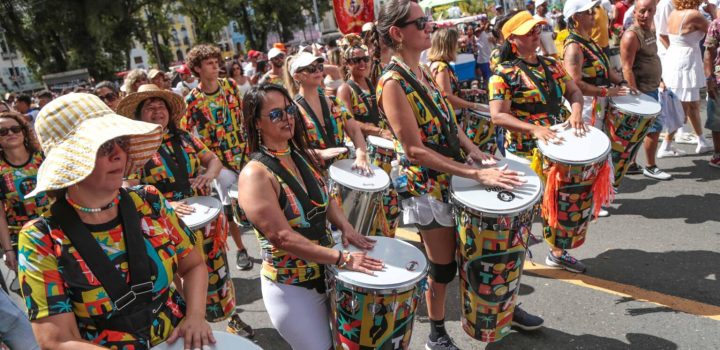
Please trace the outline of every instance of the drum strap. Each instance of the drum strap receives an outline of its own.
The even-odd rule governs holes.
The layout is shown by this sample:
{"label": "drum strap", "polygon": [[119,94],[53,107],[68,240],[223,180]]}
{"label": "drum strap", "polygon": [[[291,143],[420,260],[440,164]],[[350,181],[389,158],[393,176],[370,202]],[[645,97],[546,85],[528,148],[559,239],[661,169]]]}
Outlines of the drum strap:
{"label": "drum strap", "polygon": [[440,145],[428,143],[424,143],[425,146],[447,157],[451,157],[457,161],[463,162],[464,160],[460,147],[460,142],[457,133],[457,125],[448,118],[446,119],[437,105],[430,97],[426,89],[402,67],[394,63],[390,63],[386,68],[387,71],[394,71],[400,74],[403,78],[418,94],[428,108],[430,108],[431,113],[439,119],[441,126],[441,131],[448,143],[448,147],[444,147]]}
{"label": "drum strap", "polygon": [[163,159],[164,159],[167,166],[172,173],[175,180],[169,187],[169,190],[184,193],[190,195],[193,193],[185,193],[192,190],[188,179],[187,166],[183,149],[183,145],[179,135],[176,134],[170,137],[170,146],[174,154],[170,154],[167,150],[166,145],[161,145],[158,151]]}
{"label": "drum strap", "polygon": [[315,178],[311,170],[305,161],[297,152],[293,151],[292,156],[294,162],[300,173],[303,182],[307,189],[307,193],[302,187],[296,178],[282,165],[277,157],[268,154],[264,152],[255,152],[252,156],[254,160],[259,161],[279,177],[288,185],[300,203],[306,216],[306,220],[310,223],[310,228],[293,228],[297,231],[310,240],[320,240],[325,234],[326,216],[327,204],[323,205],[318,203],[324,203],[322,192],[322,186]]}
{"label": "drum strap", "polygon": [[[361,121],[371,123],[377,126],[379,124],[380,120],[375,94],[371,89],[370,94],[366,94],[354,80],[348,80],[347,82],[357,96],[361,98],[366,107],[368,112],[368,119],[364,121],[357,117],[356,115],[355,118]],[[372,85],[369,79],[366,79],[368,85],[372,90]]]}
{"label": "drum strap", "polygon": [[[593,84],[597,86],[608,86],[610,82],[609,77],[609,71],[610,67],[609,60],[606,54],[594,42],[590,42],[576,33],[575,31],[570,31],[569,37],[565,40],[573,40],[583,46],[588,50],[594,55],[595,55],[600,62],[604,67],[605,71],[603,76],[598,76],[594,78],[583,78],[582,80],[588,83]],[[585,58],[591,60],[594,58]]]}
{"label": "drum strap", "polygon": [[298,94],[295,98],[295,101],[302,106],[315,125],[316,125],[320,135],[324,141],[327,148],[337,147],[331,114],[325,95],[320,93],[320,102],[323,116],[324,126],[324,130],[320,122],[318,117],[310,106],[306,99],[302,96]]}
{"label": "drum strap", "polygon": [[538,77],[531,72],[524,61],[520,59],[516,59],[516,64],[533,83],[544,98],[546,102],[547,113],[555,116],[559,115],[561,100],[561,96],[558,96],[556,83],[552,77],[552,73],[545,63],[543,57],[538,56],[538,60],[544,72],[546,80],[548,84],[548,89],[545,89],[539,80]]}
{"label": "drum strap", "polygon": [[[53,219],[57,221],[64,232],[94,275],[99,281],[108,294],[113,304],[114,310],[113,316],[105,321],[109,321],[116,317],[120,319],[129,317],[131,321],[119,319],[117,327],[109,325],[112,329],[131,331],[143,337],[149,337],[149,331],[153,317],[153,309],[146,306],[152,302],[154,285],[151,279],[150,261],[141,229],[141,222],[133,201],[125,189],[120,188],[119,212],[122,222],[122,227],[128,261],[130,282],[129,286],[124,278],[81,220],[77,213],[62,196],[58,197],[51,209]],[[132,325],[132,330],[125,329],[127,325]]]}

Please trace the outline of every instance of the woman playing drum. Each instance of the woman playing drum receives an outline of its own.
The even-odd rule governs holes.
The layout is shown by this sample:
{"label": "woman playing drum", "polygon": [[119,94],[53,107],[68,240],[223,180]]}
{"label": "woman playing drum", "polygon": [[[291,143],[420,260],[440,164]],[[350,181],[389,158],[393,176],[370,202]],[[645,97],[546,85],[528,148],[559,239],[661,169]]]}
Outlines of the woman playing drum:
{"label": "woman playing drum", "polygon": [[[508,130],[506,150],[514,155],[530,159],[536,151],[536,142],[559,142],[554,131],[548,127],[563,123],[576,129],[576,134],[583,135],[586,129],[582,118],[582,93],[561,65],[553,59],[536,55],[539,43],[540,26],[544,21],[533,18],[529,12],[523,11],[516,14],[505,23],[502,30],[507,41],[501,49],[501,61],[495,71],[495,75],[490,79],[489,90],[490,106],[493,122]],[[564,249],[553,248],[546,261],[579,272],[585,271],[584,265],[569,255]],[[563,96],[571,102],[572,114],[566,110],[560,100]]]}
{"label": "woman playing drum", "polygon": [[328,221],[340,229],[345,247],[350,243],[362,249],[371,249],[375,242],[362,236],[350,225],[335,201],[329,200],[328,191],[315,157],[309,152],[307,132],[295,104],[283,88],[273,84],[261,84],[250,91],[244,98],[244,114],[253,160],[241,171],[238,187],[245,189],[239,193],[239,203],[254,226],[262,251],[261,285],[264,304],[275,327],[287,342],[296,350],[325,350],[331,347],[328,304],[325,292],[324,265],[335,264],[342,268],[369,273],[382,268],[383,263],[360,252],[351,253],[332,249],[334,242],[327,225]]}
{"label": "woman playing drum", "polygon": [[[218,175],[223,166],[219,159],[197,138],[177,126],[185,111],[185,104],[180,96],[151,84],[140,86],[138,92],[130,94],[121,101],[118,107],[118,113],[132,119],[160,125],[163,130],[163,142],[159,149],[145,165],[130,177],[130,183],[139,183],[155,186],[170,203],[180,217],[190,214],[195,210],[182,201],[188,198],[208,194],[208,187]],[[226,241],[229,228],[225,217],[222,212],[218,218],[206,226],[194,232],[199,253],[203,256],[208,269],[208,286],[205,318],[210,322],[217,322],[233,316],[228,325],[228,332],[252,337],[252,329],[244,324],[237,315],[233,315],[235,310],[235,293],[228,269]],[[201,167],[206,169],[204,173],[199,172]]]}
{"label": "woman playing drum", "polygon": [[414,224],[419,228],[429,260],[429,290],[426,295],[431,326],[430,338],[426,345],[427,349],[457,349],[444,328],[446,287],[457,274],[454,222],[449,201],[448,182],[450,175],[458,175],[474,179],[484,184],[508,188],[522,184],[518,173],[492,167],[483,169],[464,164],[465,156],[463,150],[468,153],[468,160],[494,163],[494,159],[480,151],[462,132],[458,132],[456,118],[451,105],[444,96],[428,71],[422,68],[419,61],[421,52],[429,48],[432,25],[418,4],[410,0],[391,0],[384,4],[380,13],[377,26],[382,41],[396,51],[378,85],[379,108],[385,113],[392,129],[405,153],[401,158],[402,171],[408,176],[408,191],[410,198],[404,201],[406,223]]}
{"label": "woman playing drum", "polygon": [[[194,239],[192,233],[178,218],[166,199],[152,185],[122,189],[123,177],[135,171],[150,159],[161,143],[162,133],[160,126],[129,119],[116,114],[94,95],[76,93],[63,96],[47,104],[38,115],[35,127],[47,157],[39,171],[37,186],[29,197],[45,191],[56,200],[49,210],[39,219],[25,226],[20,233],[20,274],[21,286],[35,334],[41,347],[49,349],[147,349],[164,341],[173,342],[180,337],[184,338],[185,348],[198,348],[214,343],[211,329],[204,319],[207,271],[200,254],[193,249]],[[184,280],[186,287],[182,295],[171,285],[176,274]]]}

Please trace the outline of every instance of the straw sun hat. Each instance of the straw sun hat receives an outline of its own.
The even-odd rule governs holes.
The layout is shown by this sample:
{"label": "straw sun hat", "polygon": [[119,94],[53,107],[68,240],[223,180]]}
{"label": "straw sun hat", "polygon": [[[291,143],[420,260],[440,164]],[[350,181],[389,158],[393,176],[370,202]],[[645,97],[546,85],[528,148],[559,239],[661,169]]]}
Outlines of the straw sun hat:
{"label": "straw sun hat", "polygon": [[153,84],[145,84],[140,86],[137,92],[129,94],[119,102],[117,109],[117,113],[126,117],[133,119],[137,119],[136,114],[138,106],[144,101],[150,98],[159,98],[164,100],[168,106],[170,121],[176,124],[180,118],[182,118],[186,110],[186,104],[181,96],[168,90],[161,89]]}
{"label": "straw sun hat", "polygon": [[60,97],[50,102],[39,112],[35,125],[35,129],[46,158],[39,169],[36,188],[26,196],[31,197],[46,191],[66,188],[83,180],[93,172],[97,153],[101,145],[110,140],[123,136],[131,136],[125,175],[129,174],[145,164],[159,148],[162,138],[162,131],[159,125],[132,120],[116,114],[95,95],[83,93],[72,93]]}

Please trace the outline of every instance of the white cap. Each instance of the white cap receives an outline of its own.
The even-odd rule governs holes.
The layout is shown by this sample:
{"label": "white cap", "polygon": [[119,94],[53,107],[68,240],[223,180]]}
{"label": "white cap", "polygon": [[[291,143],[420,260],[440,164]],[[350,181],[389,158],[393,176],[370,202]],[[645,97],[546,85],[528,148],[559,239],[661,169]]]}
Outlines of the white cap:
{"label": "white cap", "polygon": [[270,49],[267,56],[268,56],[268,59],[272,59],[280,55],[284,55],[284,52],[281,50],[277,48],[274,47]]}
{"label": "white cap", "polygon": [[293,75],[297,72],[298,69],[306,67],[317,61],[324,62],[324,58],[315,56],[313,54],[303,51],[296,55],[292,62],[290,69],[290,74]]}
{"label": "white cap", "polygon": [[586,11],[598,5],[601,0],[567,0],[564,6],[563,11],[563,15],[567,21],[576,13]]}
{"label": "white cap", "polygon": [[538,7],[542,5],[547,3],[549,1],[547,0],[534,0],[534,3],[535,7]]}

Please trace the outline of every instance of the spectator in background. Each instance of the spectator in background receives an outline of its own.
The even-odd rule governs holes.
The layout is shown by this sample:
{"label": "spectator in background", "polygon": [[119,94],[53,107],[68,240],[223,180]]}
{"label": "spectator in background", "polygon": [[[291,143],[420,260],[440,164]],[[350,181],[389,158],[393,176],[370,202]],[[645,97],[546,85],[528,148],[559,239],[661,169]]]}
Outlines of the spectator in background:
{"label": "spectator in background", "polygon": [[534,0],[527,0],[526,3],[526,10],[530,12],[533,15],[535,15],[536,7]]}
{"label": "spectator in background", "polygon": [[120,100],[117,88],[116,88],[115,84],[109,81],[102,81],[94,87],[93,93],[97,96],[110,108],[114,111],[116,111],[118,104]]}
{"label": "spectator in background", "polygon": [[54,97],[51,91],[47,90],[43,90],[39,92],[35,94],[35,96],[38,101],[38,110],[42,109],[45,105],[51,101]]}
{"label": "spectator in background", "polygon": [[148,83],[148,77],[146,72],[142,69],[132,69],[126,76],[123,85],[120,90],[127,94],[136,92],[140,85]]}
{"label": "spectator in background", "polygon": [[[630,7],[634,4],[634,0],[617,0],[614,5],[614,10],[612,18],[613,18],[613,26],[623,27],[625,19],[625,15],[628,11]],[[631,14],[632,16],[632,11]]]}
{"label": "spectator in background", "polygon": [[0,290],[0,341],[11,349],[36,350],[40,349],[37,343],[30,323],[25,314],[9,297],[5,292]]}
{"label": "spectator in background", "polygon": [[10,106],[14,106],[13,105],[16,99],[16,94],[13,92],[7,92],[4,97],[4,101]]}
{"label": "spectator in background", "polygon": [[540,42],[540,50],[543,55],[557,58],[557,50],[554,44],[554,39],[556,35],[554,30],[555,26],[555,22],[548,14],[548,0],[534,0],[535,10],[534,18],[547,22],[541,25]]}
{"label": "spectator in background", "polygon": [[166,74],[166,73],[158,69],[151,69],[148,74],[148,78],[151,84],[153,84],[162,89],[166,90],[170,88],[170,80]]}
{"label": "spectator in background", "polygon": [[486,86],[489,79],[492,74],[490,67],[490,57],[493,46],[490,40],[493,40],[489,31],[490,25],[487,16],[480,16],[478,27],[475,30],[474,36],[476,52],[476,77],[482,77],[483,86]]}
{"label": "spectator in background", "polygon": [[610,21],[605,5],[601,2],[601,6],[596,8],[594,14],[594,25],[591,31],[590,35],[592,39],[604,52],[609,58],[612,55],[609,51],[609,28],[608,28]]}
{"label": "spectator in background", "polygon": [[712,138],[714,149],[714,154],[708,163],[711,167],[720,168],[720,108],[718,108],[720,103],[720,91],[718,91],[718,79],[720,79],[720,55],[717,54],[720,49],[720,18],[716,18],[709,26],[708,33],[704,43],[706,50],[705,49],[704,60],[705,76],[707,80],[708,95],[707,110],[707,119],[704,127],[712,132]]}
{"label": "spectator in background", "polygon": [[278,85],[283,86],[283,66],[285,61],[286,55],[281,49],[273,47],[268,53],[268,58],[271,66],[269,71],[259,79],[259,84],[266,83],[270,83]]}
{"label": "spectator in background", "polygon": [[245,76],[241,65],[237,61],[231,60],[226,62],[225,67],[226,72],[228,77],[235,81],[242,97],[252,88],[252,85],[249,78]]}
{"label": "spectator in background", "polygon": [[258,61],[260,57],[261,53],[255,50],[249,50],[247,54],[248,60],[243,67],[245,76],[250,77],[254,76],[256,72],[257,68]]}
{"label": "spectator in background", "polygon": [[33,124],[36,117],[39,111],[37,108],[32,108],[32,96],[25,94],[21,94],[16,98],[14,109],[18,112],[26,117],[31,125]]}
{"label": "spectator in background", "polygon": [[490,20],[490,25],[493,27],[495,27],[497,19],[505,14],[504,9],[504,8],[500,3],[496,3],[495,7],[494,8],[495,12],[495,16]]}
{"label": "spectator in background", "polygon": [[197,87],[199,82],[197,78],[193,75],[187,65],[183,63],[183,65],[175,69],[180,76],[181,80],[175,87],[174,92],[184,97],[193,89]]}

